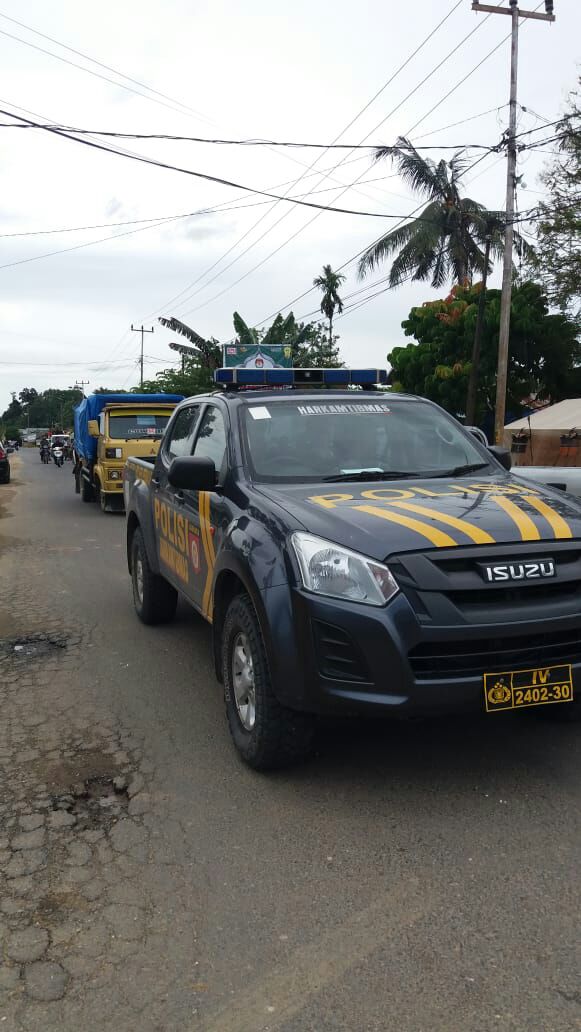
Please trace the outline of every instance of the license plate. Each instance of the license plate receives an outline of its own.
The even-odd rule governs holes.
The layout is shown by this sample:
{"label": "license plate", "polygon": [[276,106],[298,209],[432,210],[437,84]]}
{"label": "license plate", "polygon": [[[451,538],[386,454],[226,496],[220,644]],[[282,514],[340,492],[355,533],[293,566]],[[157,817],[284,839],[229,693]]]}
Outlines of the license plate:
{"label": "license plate", "polygon": [[497,673],[484,673],[484,694],[487,713],[548,704],[568,702],[573,701],[573,685],[571,664],[557,666],[536,668],[525,670]]}

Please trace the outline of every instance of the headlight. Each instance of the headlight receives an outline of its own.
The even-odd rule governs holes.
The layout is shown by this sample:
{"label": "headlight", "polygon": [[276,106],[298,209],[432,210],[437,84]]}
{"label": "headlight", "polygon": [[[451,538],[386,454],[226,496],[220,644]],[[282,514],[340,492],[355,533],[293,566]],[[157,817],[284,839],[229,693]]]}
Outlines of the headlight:
{"label": "headlight", "polygon": [[303,532],[297,532],[292,535],[292,543],[299,564],[303,585],[307,590],[322,595],[350,600],[381,607],[394,596],[399,589],[396,581],[385,566],[333,543]]}
{"label": "headlight", "polygon": [[121,479],[122,474],[120,470],[111,470],[108,474],[108,478],[112,480],[117,480]]}

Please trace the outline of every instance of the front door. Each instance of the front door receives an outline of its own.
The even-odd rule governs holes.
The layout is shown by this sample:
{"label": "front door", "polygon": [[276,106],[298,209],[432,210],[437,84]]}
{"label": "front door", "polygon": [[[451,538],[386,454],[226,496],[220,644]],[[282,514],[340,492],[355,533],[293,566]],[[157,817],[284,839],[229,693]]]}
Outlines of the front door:
{"label": "front door", "polygon": [[[216,554],[220,546],[223,520],[224,501],[218,492],[205,492],[184,491],[183,514],[186,518],[190,573],[187,595],[199,611],[211,622],[213,607],[213,578]],[[211,458],[214,462],[219,479],[224,476],[227,459],[227,442],[225,416],[219,405],[207,404],[195,429],[194,456]]]}

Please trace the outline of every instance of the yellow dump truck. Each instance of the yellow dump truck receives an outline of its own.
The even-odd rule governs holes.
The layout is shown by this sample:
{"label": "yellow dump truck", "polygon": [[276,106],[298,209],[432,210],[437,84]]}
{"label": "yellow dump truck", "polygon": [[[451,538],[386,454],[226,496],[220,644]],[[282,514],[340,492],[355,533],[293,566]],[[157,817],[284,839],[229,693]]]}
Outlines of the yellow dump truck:
{"label": "yellow dump truck", "polygon": [[175,407],[182,399],[181,395],[163,394],[103,394],[87,396],[75,409],[74,474],[76,491],[84,502],[99,501],[102,511],[123,511],[123,469],[129,455],[143,457],[155,455],[167,423]]}

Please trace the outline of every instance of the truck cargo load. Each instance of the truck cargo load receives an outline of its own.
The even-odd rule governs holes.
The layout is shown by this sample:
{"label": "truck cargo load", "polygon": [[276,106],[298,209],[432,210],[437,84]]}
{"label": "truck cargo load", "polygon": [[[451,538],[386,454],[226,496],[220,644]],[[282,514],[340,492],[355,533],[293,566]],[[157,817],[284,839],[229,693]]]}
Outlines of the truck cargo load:
{"label": "truck cargo load", "polygon": [[125,405],[178,403],[183,399],[182,395],[161,393],[153,394],[113,393],[109,394],[101,393],[88,396],[74,409],[74,428],[75,444],[77,452],[88,461],[94,461],[97,454],[97,439],[89,435],[88,428],[88,422],[92,419],[98,419],[101,412],[107,405],[119,403]]}

